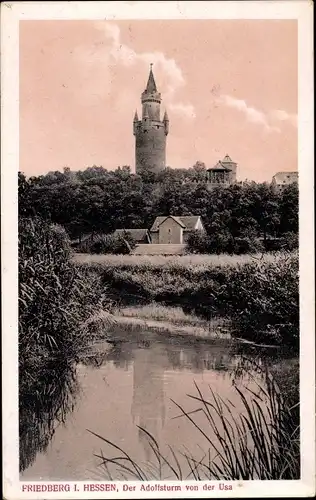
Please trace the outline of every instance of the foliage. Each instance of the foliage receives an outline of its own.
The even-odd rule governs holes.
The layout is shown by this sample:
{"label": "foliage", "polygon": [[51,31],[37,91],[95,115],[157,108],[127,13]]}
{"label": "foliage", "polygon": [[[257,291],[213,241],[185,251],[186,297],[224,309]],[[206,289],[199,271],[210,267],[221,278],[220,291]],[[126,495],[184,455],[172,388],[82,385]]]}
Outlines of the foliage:
{"label": "foliage", "polygon": [[299,269],[298,254],[286,254],[277,261],[266,264],[260,261],[249,263],[232,270],[229,277],[229,282],[220,300],[224,300],[231,317],[235,320],[235,324],[242,336],[256,342],[265,341],[276,343],[282,345],[290,345],[298,350],[299,340],[299,300],[298,273]]}
{"label": "foliage", "polygon": [[80,243],[77,248],[77,251],[85,253],[96,254],[128,254],[136,247],[136,243],[132,236],[127,232],[126,232],[121,235],[110,234],[106,235],[94,235]]}
{"label": "foliage", "polygon": [[[244,385],[240,388],[237,383],[232,383],[239,401],[240,412],[236,413],[236,405],[229,400],[224,400],[210,388],[210,394],[207,398],[195,384],[196,394],[188,397],[196,402],[196,408],[189,412],[173,400],[173,404],[180,410],[180,416],[184,417],[203,437],[208,450],[199,457],[195,457],[187,449],[184,453],[169,447],[169,453],[162,450],[155,438],[143,427],[137,427],[147,440],[156,461],[140,465],[125,451],[114,443],[96,433],[89,431],[112,449],[114,449],[114,457],[110,452],[96,455],[100,460],[107,477],[112,481],[116,476],[140,480],[160,480],[169,477],[179,480],[273,480],[300,479],[300,462],[299,421],[298,404],[290,408],[277,383],[268,373],[257,367],[260,376],[259,381],[253,376],[254,388]],[[198,413],[204,417],[204,425],[197,417]]]}
{"label": "foliage", "polygon": [[263,239],[279,237],[288,232],[298,233],[298,190],[296,185],[289,186],[280,193],[275,191],[270,184],[250,182],[208,190],[205,181],[205,166],[199,161],[190,169],[175,169],[167,168],[158,174],[138,175],[131,173],[130,168],[125,166],[110,172],[101,167],[94,166],[82,171],[50,172],[44,176],[27,178],[19,172],[19,214],[23,216],[32,216],[36,214],[47,220],[64,226],[73,240],[90,233],[101,234],[108,234],[119,228],[150,228],[156,216],[169,214],[178,215],[201,215],[207,232],[212,238],[213,251],[224,251],[214,247],[227,248],[235,238],[248,238],[251,232],[251,247],[254,239],[258,237]]}
{"label": "foliage", "polygon": [[26,470],[34,461],[38,452],[45,452],[54,434],[56,427],[60,424],[65,422],[68,413],[74,409],[79,386],[76,376],[75,368],[72,363],[65,359],[50,359],[41,371],[35,370],[36,366],[30,371],[24,371],[20,377],[19,394],[19,452],[20,472]]}
{"label": "foliage", "polygon": [[70,357],[76,353],[85,339],[86,332],[83,327],[85,320],[99,308],[106,308],[109,304],[97,273],[78,268],[72,265],[70,260],[71,252],[69,241],[64,229],[59,226],[49,224],[38,218],[20,218],[19,223],[19,354],[21,367],[25,363],[39,367],[40,363],[46,361],[50,356],[64,352]]}
{"label": "foliage", "polygon": [[251,235],[243,237],[237,237],[233,238],[226,230],[214,233],[212,235],[202,234],[198,231],[191,233],[188,238],[187,245],[187,251],[190,253],[200,253],[204,254],[208,253],[213,254],[215,253],[220,254],[224,253],[231,254],[235,254],[239,255],[244,254],[257,253],[264,250],[264,247],[258,238]]}
{"label": "foliage", "polygon": [[222,256],[200,255],[169,257],[156,256],[150,257],[136,255],[115,257],[110,256],[94,264],[87,261],[77,265],[100,273],[111,297],[121,305],[144,304],[154,302],[166,305],[181,306],[185,312],[195,313],[208,320],[216,316],[232,318],[235,329],[232,335],[256,342],[286,345],[298,350],[299,338],[299,300],[298,277],[298,253],[284,253],[232,256]]}

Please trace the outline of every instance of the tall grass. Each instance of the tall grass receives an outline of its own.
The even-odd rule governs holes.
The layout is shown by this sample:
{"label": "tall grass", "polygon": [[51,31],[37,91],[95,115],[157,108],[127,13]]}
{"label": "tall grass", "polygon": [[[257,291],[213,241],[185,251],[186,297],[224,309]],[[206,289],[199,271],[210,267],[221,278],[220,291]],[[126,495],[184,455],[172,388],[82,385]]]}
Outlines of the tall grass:
{"label": "tall grass", "polygon": [[200,255],[169,257],[157,256],[103,256],[95,261],[90,255],[87,261],[76,255],[76,265],[81,269],[89,269],[100,273],[113,299],[122,306],[141,304],[160,303],[164,305],[183,308],[184,312],[192,313],[209,320],[216,316],[230,317],[233,321],[235,330],[234,335],[258,343],[268,343],[289,346],[297,350],[299,342],[299,297],[298,256],[297,252],[284,252],[276,254],[263,254],[259,256],[244,255],[240,256],[218,255],[220,256]]}
{"label": "tall grass", "polygon": [[216,266],[233,266],[258,260],[266,262],[270,261],[274,261],[284,255],[281,253],[265,253],[236,255],[222,254],[198,254],[171,256],[155,255],[116,255],[106,254],[102,255],[79,253],[73,255],[73,261],[80,265],[112,266],[117,269],[124,268],[150,269],[158,267],[182,269],[191,266],[198,270]]}
{"label": "tall grass", "polygon": [[209,326],[209,322],[193,315],[186,314],[181,307],[168,307],[161,304],[153,303],[144,306],[128,307],[120,309],[114,310],[114,314],[128,318],[135,318],[147,320],[151,320],[171,323],[183,326],[189,325],[190,326],[202,326],[207,328]]}
{"label": "tall grass", "polygon": [[76,373],[73,365],[66,360],[60,360],[54,359],[47,362],[44,369],[39,372],[34,370],[30,371],[25,371],[20,378],[19,419],[19,452],[20,472],[26,470],[34,461],[38,452],[45,452],[53,436],[58,425],[64,423],[69,412],[74,409],[80,388],[76,377]]}
{"label": "tall grass", "polygon": [[[244,386],[242,391],[235,383],[234,388],[242,410],[236,414],[236,398],[234,405],[230,400],[225,401],[209,387],[209,396],[203,395],[199,387],[195,384],[196,394],[187,396],[196,403],[196,408],[189,412],[175,401],[172,402],[179,411],[177,418],[184,418],[205,440],[206,449],[200,457],[196,457],[188,450],[180,451],[169,447],[168,452],[162,450],[155,438],[144,428],[138,427],[146,438],[155,458],[149,463],[141,464],[131,457],[128,453],[111,441],[89,430],[112,450],[114,454],[102,452],[95,456],[98,458],[106,476],[110,479],[122,478],[126,479],[149,480],[173,479],[182,480],[192,479],[199,480],[265,480],[298,479],[300,475],[300,456],[298,406],[289,407],[276,382],[267,372],[257,367],[257,371],[261,370],[261,380],[257,382],[255,390]],[[202,414],[205,426],[197,418],[197,414]]]}
{"label": "tall grass", "polygon": [[105,289],[98,273],[92,272],[74,267],[70,261],[71,253],[68,237],[61,227],[49,224],[38,218],[29,218],[19,220],[19,352],[20,368],[26,363],[37,368],[48,359],[55,355],[74,356],[80,347],[86,342],[89,329],[86,325],[87,319],[100,309],[106,310],[109,304]]}

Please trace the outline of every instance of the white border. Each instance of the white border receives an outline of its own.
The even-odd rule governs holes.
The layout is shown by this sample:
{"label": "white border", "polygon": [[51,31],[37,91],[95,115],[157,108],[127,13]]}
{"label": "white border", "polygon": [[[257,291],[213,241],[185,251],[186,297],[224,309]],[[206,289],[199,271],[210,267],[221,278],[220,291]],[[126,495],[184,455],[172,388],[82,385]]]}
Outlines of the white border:
{"label": "white border", "polygon": [[[312,50],[313,34],[312,2],[306,0],[296,1],[245,1],[228,2],[192,1],[100,2],[14,2],[1,4],[2,92],[2,136],[1,149],[2,179],[1,187],[2,213],[2,259],[3,363],[3,373],[4,497],[8,500],[55,498],[148,498],[165,497],[192,498],[192,493],[187,492],[158,494],[154,493],[139,493],[140,482],[128,482],[137,485],[135,493],[86,493],[71,493],[29,494],[21,492],[18,468],[18,408],[17,359],[18,331],[17,296],[18,273],[17,268],[17,172],[19,168],[19,37],[18,28],[19,20],[70,19],[205,19],[297,19],[299,40],[299,142],[300,237],[301,378],[300,388],[302,429],[301,433],[302,477],[300,481],[262,481],[234,482],[234,491],[217,493],[198,491],[197,497],[287,497],[313,496],[315,492],[315,399],[314,368],[315,364],[314,309],[315,300],[314,289],[314,268],[313,139],[313,54]],[[165,481],[161,484],[179,484]]]}

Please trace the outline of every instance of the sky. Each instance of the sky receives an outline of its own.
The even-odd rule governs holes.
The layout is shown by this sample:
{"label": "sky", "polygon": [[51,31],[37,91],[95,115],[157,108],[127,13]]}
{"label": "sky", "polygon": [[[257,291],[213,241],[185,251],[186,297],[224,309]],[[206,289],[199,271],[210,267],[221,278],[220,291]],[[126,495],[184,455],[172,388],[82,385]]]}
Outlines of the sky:
{"label": "sky", "polygon": [[95,165],[101,165],[109,170],[125,165],[135,168],[135,139],[133,135],[133,119],[136,108],[141,115],[140,97],[145,88],[151,62],[158,90],[162,95],[162,113],[167,109],[171,126],[167,140],[167,165],[173,168],[189,168],[197,161],[203,161],[209,169],[227,154],[238,164],[237,178],[268,182],[277,171],[297,171],[298,146],[297,141],[298,60],[297,25],[296,20],[224,20],[32,21],[20,21],[20,170],[27,175],[37,175],[69,167],[73,170],[80,170]]}

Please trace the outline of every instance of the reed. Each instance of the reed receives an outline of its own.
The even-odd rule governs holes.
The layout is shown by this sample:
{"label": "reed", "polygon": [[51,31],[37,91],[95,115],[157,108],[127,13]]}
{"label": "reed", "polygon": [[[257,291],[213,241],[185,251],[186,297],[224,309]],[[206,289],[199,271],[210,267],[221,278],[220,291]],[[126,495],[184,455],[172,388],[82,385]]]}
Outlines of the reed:
{"label": "reed", "polygon": [[[141,481],[166,479],[189,480],[273,480],[299,479],[300,473],[299,414],[298,409],[299,403],[289,407],[274,378],[266,371],[257,366],[261,376],[259,383],[255,378],[256,391],[244,385],[242,389],[234,382],[234,389],[239,399],[241,411],[236,415],[236,402],[225,401],[209,387],[208,397],[203,394],[199,387],[195,384],[196,393],[187,397],[195,401],[197,407],[189,412],[175,401],[172,401],[180,413],[174,418],[183,418],[203,436],[207,450],[199,457],[194,456],[189,450],[181,451],[168,447],[167,453],[162,450],[155,438],[145,428],[137,427],[146,437],[155,459],[149,463],[140,464],[124,450],[111,441],[93,432],[89,431],[110,448],[108,454],[101,452],[95,456],[100,460],[100,464],[109,479],[136,479]],[[203,414],[204,425],[198,417],[198,414]],[[115,451],[112,456],[110,450]]]}

